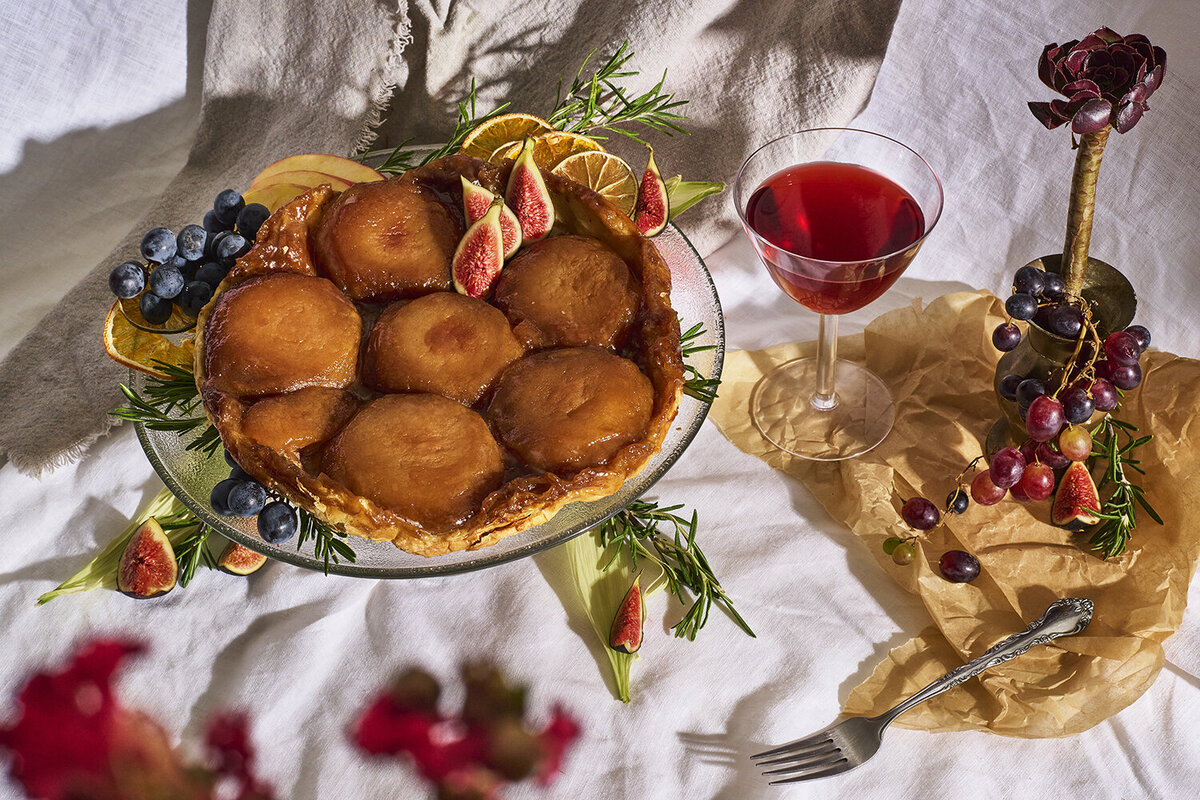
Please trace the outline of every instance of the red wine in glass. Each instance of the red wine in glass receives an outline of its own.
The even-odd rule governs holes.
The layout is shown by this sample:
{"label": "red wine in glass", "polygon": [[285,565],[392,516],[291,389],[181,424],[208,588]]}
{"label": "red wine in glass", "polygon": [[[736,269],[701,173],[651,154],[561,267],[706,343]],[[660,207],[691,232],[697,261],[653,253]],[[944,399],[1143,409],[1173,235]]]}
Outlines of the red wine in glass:
{"label": "red wine in glass", "polygon": [[919,204],[906,190],[877,171],[854,164],[818,161],[792,166],[769,177],[753,192],[746,206],[745,221],[764,241],[760,251],[773,279],[790,297],[808,308],[824,314],[841,314],[859,309],[882,295],[898,278],[917,251],[912,247],[925,234],[925,219]]}

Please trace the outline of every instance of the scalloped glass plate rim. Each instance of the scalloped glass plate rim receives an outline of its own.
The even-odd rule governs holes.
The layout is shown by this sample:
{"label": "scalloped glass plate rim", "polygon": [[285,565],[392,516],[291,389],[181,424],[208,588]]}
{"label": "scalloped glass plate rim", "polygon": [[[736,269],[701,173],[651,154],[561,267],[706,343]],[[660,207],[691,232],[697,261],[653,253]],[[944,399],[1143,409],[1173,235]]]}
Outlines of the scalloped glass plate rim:
{"label": "scalloped glass plate rim", "polygon": [[[328,573],[352,577],[402,579],[450,575],[493,567],[529,556],[558,545],[606,521],[648,491],[669,470],[696,436],[711,404],[685,396],[662,449],[641,473],[631,478],[614,495],[594,501],[570,503],[547,522],[480,549],[432,557],[414,556],[396,548],[388,542],[373,542],[356,537],[346,539],[361,561],[364,552],[401,563],[383,565],[329,561]],[[164,483],[201,521],[226,538],[277,560],[308,569],[325,572],[325,561],[295,547],[295,539],[278,546],[263,541],[253,527],[254,521],[216,515],[206,501],[214,479],[213,469],[205,475],[197,471],[218,462],[216,472],[228,472],[220,452],[209,457],[184,449],[184,439],[174,432],[153,431],[136,422],[136,434],[150,462]],[[697,250],[673,222],[656,240],[673,276],[672,302],[678,312],[681,290],[690,301],[704,301],[699,320],[680,313],[684,327],[703,321],[708,333],[700,343],[715,346],[713,350],[700,353],[690,362],[713,379],[719,379],[723,363],[725,336],[720,302],[713,280]],[[131,370],[130,380],[139,387],[146,377]],[[705,371],[701,362],[710,359],[712,365]],[[679,248],[668,246],[677,236]],[[576,516],[574,522],[555,524]],[[311,541],[304,546],[311,552]]]}

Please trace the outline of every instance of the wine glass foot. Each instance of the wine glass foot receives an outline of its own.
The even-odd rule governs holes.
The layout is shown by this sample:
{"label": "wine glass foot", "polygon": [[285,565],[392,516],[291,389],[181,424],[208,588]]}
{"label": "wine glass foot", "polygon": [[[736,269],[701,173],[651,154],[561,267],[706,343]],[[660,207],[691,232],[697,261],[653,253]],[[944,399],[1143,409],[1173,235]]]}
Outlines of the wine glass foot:
{"label": "wine glass foot", "polygon": [[802,358],[785,363],[763,377],[755,387],[750,400],[751,418],[759,432],[776,447],[798,457],[819,461],[838,461],[858,456],[876,447],[890,433],[895,417],[895,405],[889,389],[873,372],[859,365],[841,360],[834,361],[837,404],[828,410],[818,409],[812,402],[814,388],[818,385],[816,358]]}

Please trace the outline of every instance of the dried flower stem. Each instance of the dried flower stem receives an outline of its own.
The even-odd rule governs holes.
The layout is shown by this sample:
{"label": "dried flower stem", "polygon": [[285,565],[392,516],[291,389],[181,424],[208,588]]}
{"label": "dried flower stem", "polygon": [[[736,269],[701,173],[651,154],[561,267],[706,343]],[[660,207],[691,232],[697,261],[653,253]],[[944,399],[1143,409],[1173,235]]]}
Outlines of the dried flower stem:
{"label": "dried flower stem", "polygon": [[1081,136],[1077,151],[1070,197],[1066,237],[1063,253],[1064,265],[1063,272],[1067,299],[1078,302],[1081,294],[1083,277],[1088,258],[1094,210],[1097,178],[1104,150],[1111,128],[1106,127],[1099,131]]}

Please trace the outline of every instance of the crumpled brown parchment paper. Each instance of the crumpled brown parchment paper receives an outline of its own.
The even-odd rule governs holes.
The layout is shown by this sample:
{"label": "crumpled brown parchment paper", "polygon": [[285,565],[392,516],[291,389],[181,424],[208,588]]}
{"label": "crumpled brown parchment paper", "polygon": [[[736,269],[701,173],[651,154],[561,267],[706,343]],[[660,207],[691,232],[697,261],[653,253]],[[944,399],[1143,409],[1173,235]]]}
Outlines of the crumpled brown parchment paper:
{"label": "crumpled brown parchment paper", "polygon": [[[960,469],[981,452],[989,428],[999,414],[991,382],[998,355],[990,343],[991,330],[1003,320],[1001,301],[983,291],[956,293],[880,316],[861,334],[839,340],[839,357],[868,364],[890,387],[897,402],[895,429],[878,448],[853,460],[828,463],[801,460],[774,448],[755,430],[748,413],[749,396],[758,378],[778,364],[816,352],[814,342],[726,354],[719,397],[709,416],[736,446],[803,482],[828,511],[862,538],[881,569],[922,599],[932,623],[915,638],[893,650],[868,679],[852,691],[843,710],[850,715],[876,715],[1036,619],[1057,597],[1082,596],[1095,602],[1095,616],[1087,631],[1037,648],[915,708],[896,720],[899,726],[934,731],[980,729],[1013,736],[1034,738],[1072,735],[1097,724],[1136,700],[1154,682],[1164,662],[1161,643],[1179,627],[1200,549],[1200,503],[1188,495],[1200,465],[1196,400],[1200,395],[1200,362],[1152,350],[1143,357],[1144,384],[1124,399],[1118,415],[1155,438],[1140,450],[1146,475],[1136,477],[1166,524],[1159,526],[1142,513],[1130,548],[1121,557],[1105,561],[1088,551],[1086,535],[1071,533],[1049,524],[1050,502],[1022,504],[1010,498],[990,508],[977,505],[921,537],[913,564],[897,567],[880,547],[885,538],[906,532],[898,512],[903,500],[918,493],[941,505]],[[980,558],[982,574],[971,584],[951,584],[937,573],[937,559],[948,549],[965,549]]]}

